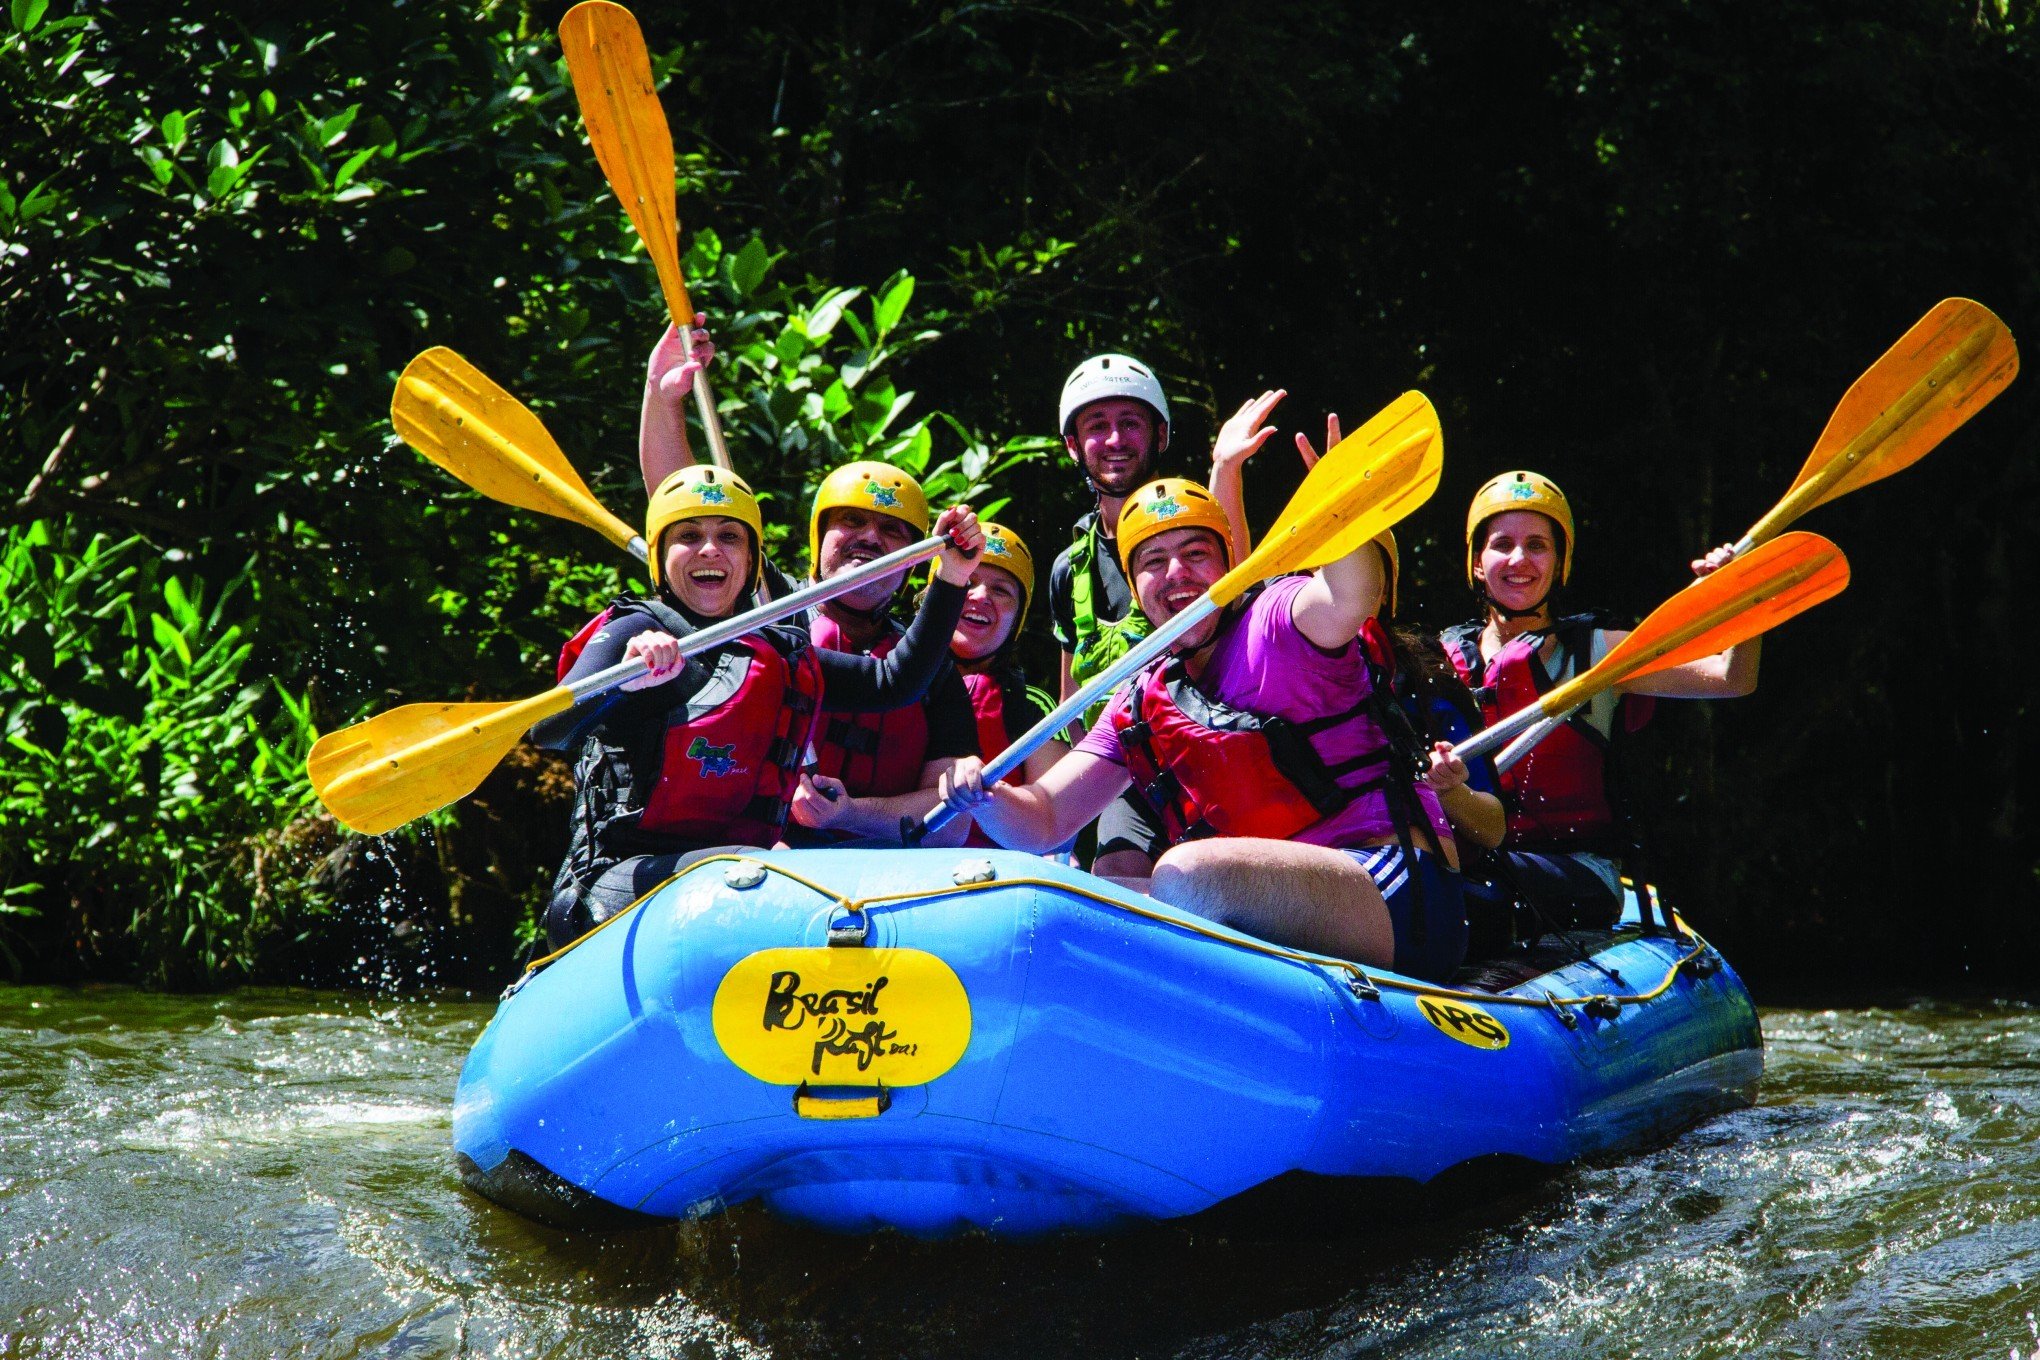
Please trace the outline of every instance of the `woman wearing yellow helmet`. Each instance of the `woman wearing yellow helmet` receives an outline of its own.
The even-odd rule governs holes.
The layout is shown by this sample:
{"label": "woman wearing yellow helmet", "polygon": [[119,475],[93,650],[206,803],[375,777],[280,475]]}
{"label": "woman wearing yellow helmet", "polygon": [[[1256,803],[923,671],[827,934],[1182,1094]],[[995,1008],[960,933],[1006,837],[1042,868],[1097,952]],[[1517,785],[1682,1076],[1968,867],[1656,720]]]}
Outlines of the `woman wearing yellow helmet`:
{"label": "woman wearing yellow helmet", "polygon": [[[1618,858],[1635,847],[1610,786],[1608,750],[1647,720],[1651,697],[1718,698],[1748,694],[1756,685],[1760,644],[1754,639],[1720,653],[1625,684],[1595,700],[1500,777],[1509,830],[1491,874],[1500,890],[1528,904],[1541,927],[1612,924],[1622,904]],[[1441,638],[1458,674],[1479,697],[1489,726],[1597,662],[1626,635],[1597,613],[1560,613],[1555,600],[1571,578],[1577,524],[1569,500],[1553,481],[1535,472],[1520,469],[1494,477],[1477,491],[1466,517],[1466,575],[1484,605],[1483,617],[1446,631]],[[1731,556],[1725,547],[1691,564],[1704,576]]]}
{"label": "woman wearing yellow helmet", "polygon": [[[985,524],[986,549],[973,576],[956,632],[952,636],[951,651],[968,693],[977,724],[978,755],[986,760],[994,759],[1056,706],[1055,698],[1029,684],[1016,659],[1017,643],[1035,588],[1035,568],[1030,549],[1017,533],[997,524]],[[1049,740],[1028,757],[1013,779],[1023,783],[1040,777],[1070,749],[1062,740]],[[989,846],[995,843],[973,826],[966,843]]]}
{"label": "woman wearing yellow helmet", "polygon": [[692,858],[720,846],[770,846],[780,837],[822,705],[848,710],[886,709],[917,701],[944,660],[982,537],[970,510],[947,510],[934,528],[951,538],[914,624],[885,658],[847,655],[816,646],[798,623],[776,624],[712,651],[682,659],[679,637],[735,613],[760,571],[757,500],[742,479],[717,468],[694,466],[673,473],[653,494],[646,521],[652,592],[621,596],[575,639],[561,661],[568,682],[635,656],[649,663],[647,672],[606,697],[539,724],[530,736],[540,746],[577,755],[576,802],[570,847],[545,915],[548,937],[557,947],[622,909]]}

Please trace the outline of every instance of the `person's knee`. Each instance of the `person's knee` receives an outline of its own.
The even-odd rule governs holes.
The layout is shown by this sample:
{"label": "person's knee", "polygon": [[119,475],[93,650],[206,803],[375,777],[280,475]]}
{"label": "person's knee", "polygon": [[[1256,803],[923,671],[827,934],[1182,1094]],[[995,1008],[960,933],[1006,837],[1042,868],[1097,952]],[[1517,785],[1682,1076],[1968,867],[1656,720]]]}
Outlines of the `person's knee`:
{"label": "person's knee", "polygon": [[1224,921],[1222,900],[1215,903],[1208,879],[1214,863],[1209,848],[1214,842],[1197,841],[1179,844],[1168,849],[1153,865],[1150,894],[1160,900],[1195,911],[1211,919]]}

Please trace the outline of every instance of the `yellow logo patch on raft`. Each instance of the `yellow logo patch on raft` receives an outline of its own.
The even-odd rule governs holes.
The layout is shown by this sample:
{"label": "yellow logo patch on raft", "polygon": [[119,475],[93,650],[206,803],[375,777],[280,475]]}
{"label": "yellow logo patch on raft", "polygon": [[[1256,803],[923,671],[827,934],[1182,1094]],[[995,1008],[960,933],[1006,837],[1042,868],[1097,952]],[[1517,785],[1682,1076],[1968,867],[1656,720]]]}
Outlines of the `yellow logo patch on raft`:
{"label": "yellow logo patch on raft", "polygon": [[1484,1050],[1500,1050],[1509,1047],[1510,1037],[1505,1025],[1476,1004],[1455,999],[1418,996],[1417,1008],[1436,1029],[1461,1042]]}
{"label": "yellow logo patch on raft", "polygon": [[712,1007],[712,1028],[722,1050],[737,1067],[759,1080],[781,1085],[906,1087],[927,1083],[951,1069],[966,1050],[971,1034],[970,1002],[958,975],[937,955],[914,949],[778,948],[756,952],[735,964],[719,984]]}

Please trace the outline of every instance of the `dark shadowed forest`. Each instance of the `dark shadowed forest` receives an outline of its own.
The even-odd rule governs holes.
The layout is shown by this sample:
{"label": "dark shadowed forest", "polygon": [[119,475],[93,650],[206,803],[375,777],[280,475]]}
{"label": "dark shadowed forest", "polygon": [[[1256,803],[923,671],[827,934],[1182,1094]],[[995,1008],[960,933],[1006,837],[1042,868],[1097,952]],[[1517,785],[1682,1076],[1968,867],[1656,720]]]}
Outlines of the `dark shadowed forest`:
{"label": "dark shadowed forest", "polygon": [[[1440,626],[1468,617],[1461,516],[1474,487],[1503,468],[1536,467],[1567,489],[1582,519],[1571,600],[1638,617],[1687,581],[1687,560],[1739,534],[1784,492],[1849,382],[1941,297],[1972,296],[2040,345],[2040,10],[2032,2],[1380,4],[1324,0],[642,6],[678,154],[686,271],[723,351],[716,377],[736,465],[765,493],[782,565],[800,567],[808,487],[850,456],[887,457],[923,475],[939,500],[970,496],[1052,554],[1082,507],[1083,486],[1050,437],[1063,373],[1104,347],[1148,357],[1179,410],[1167,471],[1200,476],[1217,422],[1267,385],[1289,390],[1277,423],[1313,433],[1420,386],[1444,418],[1445,483],[1404,526],[1404,614]],[[463,804],[379,843],[348,839],[312,802],[301,771],[311,735],[400,701],[524,695],[548,684],[556,647],[637,570],[594,534],[480,498],[397,442],[387,415],[395,374],[422,348],[450,345],[530,404],[604,501],[627,521],[643,512],[634,441],[645,354],[665,322],[654,274],[587,146],[554,31],[566,4],[169,5],[13,0],[0,26],[0,694],[0,971],[162,983],[501,980],[565,840],[566,771],[526,750]],[[2040,590],[2027,530],[2040,499],[2040,379],[2029,374],[1919,466],[1807,518],[1851,556],[1851,589],[1768,640],[1754,699],[1664,706],[1626,762],[1664,890],[1763,988],[1844,993],[2027,986],[2040,887],[2027,617]],[[1258,529],[1296,486],[1301,463],[1272,445],[1247,473]],[[1029,669],[1052,676],[1054,653],[1037,609]]]}

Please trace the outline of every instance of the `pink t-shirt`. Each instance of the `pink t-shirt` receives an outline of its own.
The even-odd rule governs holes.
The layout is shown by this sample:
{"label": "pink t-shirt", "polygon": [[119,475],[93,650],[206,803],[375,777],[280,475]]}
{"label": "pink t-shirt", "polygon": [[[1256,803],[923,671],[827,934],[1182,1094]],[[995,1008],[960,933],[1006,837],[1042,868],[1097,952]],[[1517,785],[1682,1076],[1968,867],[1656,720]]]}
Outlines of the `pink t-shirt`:
{"label": "pink t-shirt", "polygon": [[[1310,577],[1292,575],[1269,584],[1242,610],[1227,615],[1198,687],[1221,704],[1299,723],[1352,709],[1372,692],[1371,677],[1359,644],[1350,642],[1336,653],[1326,653],[1303,634],[1292,618],[1293,601]],[[1339,847],[1398,834],[1385,794],[1378,790],[1359,796],[1333,816],[1295,835],[1298,842]],[[1133,681],[1116,690],[1099,722],[1086,733],[1075,749],[1126,768],[1127,758],[1117,735],[1117,721],[1129,713]],[[1338,725],[1311,738],[1313,746],[1329,766],[1339,764],[1381,744],[1382,734],[1373,722],[1364,718]],[[1419,781],[1415,791],[1421,807],[1437,836],[1450,834],[1435,794]]]}

